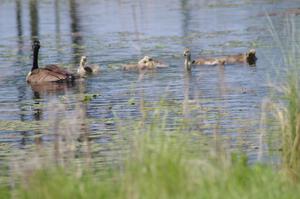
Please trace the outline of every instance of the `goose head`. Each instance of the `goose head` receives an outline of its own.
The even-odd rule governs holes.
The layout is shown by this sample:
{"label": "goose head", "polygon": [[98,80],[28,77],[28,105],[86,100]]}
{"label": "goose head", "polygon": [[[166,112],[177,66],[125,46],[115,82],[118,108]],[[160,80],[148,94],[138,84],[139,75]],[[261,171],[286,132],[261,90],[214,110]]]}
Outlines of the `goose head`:
{"label": "goose head", "polygon": [[80,60],[80,67],[84,67],[86,65],[87,61],[87,57],[86,56],[82,56]]}
{"label": "goose head", "polygon": [[36,50],[40,49],[40,44],[39,40],[34,40],[32,46],[32,47],[33,50],[38,49]]}
{"label": "goose head", "polygon": [[255,64],[257,59],[256,56],[256,50],[254,49],[249,50],[246,54],[246,60],[249,65],[254,65]]}

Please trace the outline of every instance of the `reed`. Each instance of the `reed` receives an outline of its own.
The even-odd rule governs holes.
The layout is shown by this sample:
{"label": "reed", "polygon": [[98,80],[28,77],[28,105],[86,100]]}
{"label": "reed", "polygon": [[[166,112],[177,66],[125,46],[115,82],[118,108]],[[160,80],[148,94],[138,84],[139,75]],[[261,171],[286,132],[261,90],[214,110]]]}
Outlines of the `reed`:
{"label": "reed", "polygon": [[[268,111],[271,111],[273,118],[278,126],[278,134],[280,135],[281,153],[282,167],[293,179],[298,180],[300,179],[300,101],[299,78],[300,66],[298,57],[300,49],[296,39],[300,36],[298,32],[293,18],[286,18],[286,22],[283,33],[287,35],[286,40],[281,40],[278,33],[275,29],[270,18],[268,18],[271,25],[270,31],[279,49],[280,49],[283,60],[278,69],[281,78],[275,83],[273,83],[271,87],[275,94],[269,102]],[[272,127],[270,131],[275,131]]]}

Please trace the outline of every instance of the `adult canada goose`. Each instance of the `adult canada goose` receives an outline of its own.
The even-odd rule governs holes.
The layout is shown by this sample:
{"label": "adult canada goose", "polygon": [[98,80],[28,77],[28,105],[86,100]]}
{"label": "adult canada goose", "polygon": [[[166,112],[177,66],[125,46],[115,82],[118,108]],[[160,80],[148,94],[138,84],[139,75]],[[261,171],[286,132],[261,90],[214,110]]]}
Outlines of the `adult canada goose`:
{"label": "adult canada goose", "polygon": [[82,56],[80,62],[79,69],[78,67],[77,73],[81,76],[89,75],[98,73],[99,71],[99,66],[97,65],[87,65],[87,58],[86,56]]}
{"label": "adult canada goose", "polygon": [[37,84],[45,82],[70,82],[74,81],[76,77],[72,74],[56,65],[48,65],[43,68],[39,68],[38,63],[38,55],[40,47],[40,42],[36,39],[33,43],[32,47],[33,51],[33,63],[31,71],[27,74],[26,80],[28,83],[32,83]]}
{"label": "adult canada goose", "polygon": [[161,68],[168,67],[167,65],[162,63],[162,62],[155,60],[151,57],[149,56],[145,56],[140,60],[139,60],[137,64],[129,64],[123,65],[123,70],[152,70],[157,68]]}

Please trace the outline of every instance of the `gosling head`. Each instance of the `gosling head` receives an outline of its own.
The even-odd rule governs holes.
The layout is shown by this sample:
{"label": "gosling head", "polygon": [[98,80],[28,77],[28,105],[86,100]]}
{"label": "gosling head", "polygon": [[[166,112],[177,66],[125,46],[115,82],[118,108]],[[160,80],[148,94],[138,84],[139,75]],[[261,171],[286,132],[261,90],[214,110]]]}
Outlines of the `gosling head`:
{"label": "gosling head", "polygon": [[140,67],[140,69],[153,69],[155,67],[155,63],[152,57],[148,56],[143,56],[145,57],[141,59],[138,63],[138,64]]}
{"label": "gosling head", "polygon": [[80,62],[80,66],[84,66],[87,62],[87,57],[86,56],[82,56]]}
{"label": "gosling head", "polygon": [[255,64],[257,59],[256,56],[256,50],[254,49],[250,49],[246,54],[246,60],[249,65],[254,65]]}
{"label": "gosling head", "polygon": [[152,58],[148,56],[144,56],[138,63],[139,64],[148,64],[146,63],[150,62],[154,60]]}
{"label": "gosling head", "polygon": [[185,48],[183,54],[183,55],[185,58],[185,63],[184,61],[185,69],[189,71],[191,70],[191,63],[192,65],[191,60],[191,52],[189,48]]}
{"label": "gosling head", "polygon": [[183,53],[184,57],[190,57],[191,55],[190,49],[189,48],[185,48]]}
{"label": "gosling head", "polygon": [[218,61],[218,65],[223,65],[223,67],[226,63],[226,59],[224,58],[220,58]]}

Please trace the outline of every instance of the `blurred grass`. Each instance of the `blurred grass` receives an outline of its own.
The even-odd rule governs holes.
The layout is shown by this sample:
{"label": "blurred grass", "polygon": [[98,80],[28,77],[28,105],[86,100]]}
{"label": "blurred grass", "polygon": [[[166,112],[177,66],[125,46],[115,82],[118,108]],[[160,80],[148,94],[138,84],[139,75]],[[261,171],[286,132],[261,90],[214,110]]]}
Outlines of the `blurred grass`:
{"label": "blurred grass", "polygon": [[85,198],[232,198],[289,198],[298,198],[300,193],[299,184],[291,181],[272,167],[259,164],[249,165],[246,156],[238,154],[226,154],[222,152],[215,153],[213,149],[208,153],[203,153],[201,148],[191,150],[190,137],[186,135],[173,135],[161,132],[161,128],[153,128],[145,133],[136,136],[133,140],[128,154],[125,159],[123,167],[117,168],[107,168],[101,176],[96,175],[90,170],[86,168],[81,171],[72,167],[66,168],[60,167],[42,168],[22,176],[20,182],[13,190],[3,187],[0,190],[1,198],[8,198],[11,196],[18,198]]}
{"label": "blurred grass", "polygon": [[[7,186],[2,185],[0,192],[1,198],[24,198],[28,199],[49,198],[149,198],[231,198],[265,198],[289,198],[298,198],[300,191],[299,181],[294,181],[280,169],[270,165],[256,164],[249,164],[247,156],[238,152],[230,152],[222,146],[227,144],[216,137],[215,145],[211,144],[204,147],[201,143],[196,141],[196,134],[187,130],[190,124],[186,121],[177,121],[177,128],[172,130],[168,129],[169,121],[167,116],[169,111],[162,106],[151,111],[151,122],[145,122],[142,117],[139,121],[126,121],[126,126],[122,125],[122,121],[115,121],[120,125],[118,130],[123,137],[123,142],[118,144],[123,150],[120,161],[106,165],[99,170],[92,165],[93,158],[84,164],[79,163],[76,157],[68,157],[66,163],[60,164],[48,163],[46,158],[39,159],[24,170],[20,169],[15,179]],[[61,147],[58,152],[58,157],[53,158],[55,162],[68,151],[62,148],[69,143],[56,143]],[[85,147],[89,145],[88,140],[83,140]],[[65,142],[72,142],[72,138],[66,138]],[[27,167],[22,162],[20,166]],[[92,153],[85,156],[91,157]]]}
{"label": "blurred grass", "polygon": [[[299,33],[294,19],[287,17],[285,20],[286,24],[284,29],[286,36],[287,34],[286,40],[281,40],[279,34],[275,29],[270,17],[267,17],[270,24],[270,32],[281,52],[283,62],[278,70],[282,79],[277,80],[275,79],[272,87],[275,94],[271,98],[269,105],[269,110],[278,127],[276,132],[279,136],[279,142],[281,151],[281,166],[290,177],[298,182],[300,179],[300,92],[299,88],[300,61],[298,56],[300,52],[300,47],[297,38],[299,38]],[[274,132],[274,127],[270,130]]]}

